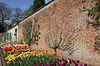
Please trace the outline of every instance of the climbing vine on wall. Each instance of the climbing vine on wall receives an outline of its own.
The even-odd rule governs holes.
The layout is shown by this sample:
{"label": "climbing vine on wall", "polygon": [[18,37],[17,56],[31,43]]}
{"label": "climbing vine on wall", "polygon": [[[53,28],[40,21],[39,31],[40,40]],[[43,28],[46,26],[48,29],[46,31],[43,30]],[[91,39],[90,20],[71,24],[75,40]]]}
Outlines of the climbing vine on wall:
{"label": "climbing vine on wall", "polygon": [[92,24],[94,26],[100,26],[100,0],[96,5],[96,6],[91,9],[87,9],[84,5],[83,7],[83,11],[88,11],[88,16],[89,16],[93,17],[91,18],[94,19],[94,22],[89,23]]}
{"label": "climbing vine on wall", "polygon": [[37,20],[39,20],[35,17],[34,16],[34,20],[33,25],[31,21],[28,22],[28,21],[23,24],[23,35],[25,43],[29,45],[30,46],[32,44],[38,44],[38,40],[41,38],[39,37],[40,33],[39,30],[40,26],[41,25],[37,24]]}

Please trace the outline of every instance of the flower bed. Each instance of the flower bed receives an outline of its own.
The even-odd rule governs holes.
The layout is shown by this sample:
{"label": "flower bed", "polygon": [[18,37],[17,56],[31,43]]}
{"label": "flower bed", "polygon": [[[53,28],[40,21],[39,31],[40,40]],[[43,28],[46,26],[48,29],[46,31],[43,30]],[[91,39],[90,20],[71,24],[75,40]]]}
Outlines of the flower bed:
{"label": "flower bed", "polygon": [[7,66],[19,66],[17,65],[24,66],[87,66],[87,64],[80,64],[80,62],[78,59],[77,61],[69,59],[63,59],[65,58],[59,59],[54,51],[54,53],[53,54],[52,50],[44,49],[46,50],[42,49],[41,51],[34,50],[29,48],[31,47],[30,46],[22,45],[18,46],[20,45],[14,45],[12,46],[7,46],[3,48],[2,49],[2,50],[5,55],[5,59],[7,63]]}
{"label": "flower bed", "polygon": [[19,45],[21,46],[18,46],[14,47],[16,46],[8,47],[3,48],[3,51],[5,55],[8,55],[13,53],[17,53],[24,52],[31,51],[30,46],[25,46],[27,45],[23,46]]}

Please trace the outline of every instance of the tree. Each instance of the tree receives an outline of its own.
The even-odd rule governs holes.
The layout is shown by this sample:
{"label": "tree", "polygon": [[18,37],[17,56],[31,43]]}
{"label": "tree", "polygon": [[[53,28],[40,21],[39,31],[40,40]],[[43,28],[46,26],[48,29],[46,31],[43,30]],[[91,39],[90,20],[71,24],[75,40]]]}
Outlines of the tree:
{"label": "tree", "polygon": [[20,20],[23,18],[22,10],[20,8],[16,8],[14,9],[15,13],[14,15],[15,19]]}
{"label": "tree", "polygon": [[4,26],[0,21],[0,33],[4,32],[5,27]]}
{"label": "tree", "polygon": [[31,15],[33,10],[32,11],[33,5],[32,5],[28,8],[30,9],[25,10],[23,13],[24,19],[30,16]]}
{"label": "tree", "polygon": [[25,22],[23,25],[23,36],[25,43],[29,45],[30,47],[31,44],[35,44],[38,45],[38,40],[40,39],[39,35],[40,35],[39,29],[40,27],[38,23],[37,25],[37,20],[38,19],[34,18],[34,23],[32,28],[32,22],[31,21],[29,22]]}
{"label": "tree", "polygon": [[15,26],[21,22],[21,20],[16,19],[12,19],[11,25],[12,27]]}
{"label": "tree", "polygon": [[39,8],[45,4],[45,0],[34,0],[33,7],[33,13]]}
{"label": "tree", "polygon": [[4,20],[9,20],[11,16],[12,10],[12,9],[8,7],[8,5],[4,3],[0,3],[0,22],[4,22]]}
{"label": "tree", "polygon": [[64,13],[64,11],[60,13],[64,16],[59,16],[61,17],[61,21],[60,19],[58,23],[56,19],[54,20],[53,21],[55,22],[52,23],[52,18],[51,20],[52,15],[56,12],[56,4],[55,2],[54,7],[52,13],[49,15],[48,13],[48,22],[46,22],[48,27],[48,31],[45,38],[46,41],[45,41],[48,46],[53,49],[54,49],[54,52],[58,52],[55,50],[59,49],[65,51],[69,51],[67,52],[71,55],[76,49],[74,48],[75,42],[74,42],[76,38],[79,34],[79,30],[80,31],[78,27],[74,27],[76,26],[74,25],[69,21],[65,22],[65,20],[70,14],[69,13],[65,11]]}
{"label": "tree", "polygon": [[45,0],[34,0],[33,5],[31,5],[28,9],[23,12],[24,16],[24,18],[26,18],[33,14],[36,10],[45,4]]}

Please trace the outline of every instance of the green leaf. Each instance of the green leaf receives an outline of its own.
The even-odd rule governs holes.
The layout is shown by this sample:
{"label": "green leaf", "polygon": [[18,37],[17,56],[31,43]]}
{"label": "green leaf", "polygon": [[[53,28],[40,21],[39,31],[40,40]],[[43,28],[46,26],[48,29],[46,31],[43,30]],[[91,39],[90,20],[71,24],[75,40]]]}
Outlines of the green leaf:
{"label": "green leaf", "polygon": [[84,7],[83,5],[83,9],[86,9],[85,5]]}

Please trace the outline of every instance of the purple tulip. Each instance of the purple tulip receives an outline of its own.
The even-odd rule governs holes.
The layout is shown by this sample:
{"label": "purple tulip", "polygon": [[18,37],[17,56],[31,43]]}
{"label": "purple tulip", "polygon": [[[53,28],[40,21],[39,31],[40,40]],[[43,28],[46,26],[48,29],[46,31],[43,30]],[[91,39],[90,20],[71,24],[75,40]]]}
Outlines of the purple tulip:
{"label": "purple tulip", "polygon": [[65,61],[66,64],[67,62],[67,60],[63,60]]}
{"label": "purple tulip", "polygon": [[70,61],[71,61],[71,59],[67,59]]}
{"label": "purple tulip", "polygon": [[58,66],[61,66],[61,64],[58,64]]}
{"label": "purple tulip", "polygon": [[63,62],[62,66],[66,66],[65,62],[64,64]]}
{"label": "purple tulip", "polygon": [[87,64],[84,64],[84,66],[87,66]]}
{"label": "purple tulip", "polygon": [[51,63],[52,63],[52,60],[48,61]]}
{"label": "purple tulip", "polygon": [[55,64],[52,66],[57,66]]}
{"label": "purple tulip", "polygon": [[53,66],[54,65],[57,63],[53,62]]}
{"label": "purple tulip", "polygon": [[33,66],[38,66],[35,64],[33,64]]}
{"label": "purple tulip", "polygon": [[42,65],[42,63],[39,63],[39,65]]}
{"label": "purple tulip", "polygon": [[62,60],[59,61],[62,62]]}
{"label": "purple tulip", "polygon": [[72,62],[75,62],[73,59]]}
{"label": "purple tulip", "polygon": [[52,66],[50,63],[49,66]]}
{"label": "purple tulip", "polygon": [[69,63],[71,64],[72,62],[70,59]]}
{"label": "purple tulip", "polygon": [[56,63],[58,61],[55,60],[54,62]]}
{"label": "purple tulip", "polygon": [[77,64],[78,63],[81,61],[77,60]]}
{"label": "purple tulip", "polygon": [[78,66],[77,62],[75,65],[76,66]]}
{"label": "purple tulip", "polygon": [[61,59],[64,60],[64,58]]}
{"label": "purple tulip", "polygon": [[61,59],[56,59],[59,61]]}
{"label": "purple tulip", "polygon": [[47,64],[44,64],[44,66],[47,66]]}
{"label": "purple tulip", "polygon": [[81,63],[80,66],[83,66]]}
{"label": "purple tulip", "polygon": [[71,61],[75,64],[77,63],[73,60]]}

